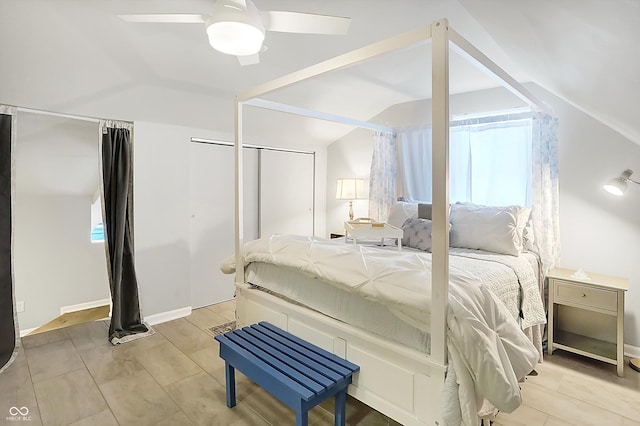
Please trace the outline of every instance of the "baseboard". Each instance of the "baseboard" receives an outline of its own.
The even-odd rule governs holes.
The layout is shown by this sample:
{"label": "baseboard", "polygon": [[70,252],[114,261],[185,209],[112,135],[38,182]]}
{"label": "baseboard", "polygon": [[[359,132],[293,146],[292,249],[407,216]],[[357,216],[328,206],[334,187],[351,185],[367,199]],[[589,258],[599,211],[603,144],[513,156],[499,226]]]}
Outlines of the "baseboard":
{"label": "baseboard", "polygon": [[20,330],[20,336],[21,338],[29,334],[33,331],[37,329],[39,327],[35,327],[33,328],[22,330]]}
{"label": "baseboard", "polygon": [[151,315],[145,316],[143,320],[150,325],[154,325],[181,318],[191,315],[192,311],[192,306],[181,308],[174,310]]}
{"label": "baseboard", "polygon": [[107,305],[111,305],[111,299],[101,299],[103,300],[98,300],[79,304],[61,307],[60,310],[60,315],[67,313],[80,311],[82,310],[94,308]]}
{"label": "baseboard", "polygon": [[631,358],[640,358],[640,347],[634,346],[625,343],[624,348],[624,352],[625,356],[627,356]]}
{"label": "baseboard", "polygon": [[[145,315],[144,321],[150,325],[154,325],[188,316],[192,313],[192,307],[190,306],[170,311],[146,316]],[[73,312],[99,306],[103,306],[110,303],[110,299],[105,299],[107,303],[98,303],[104,301],[89,302],[86,304],[82,304],[64,307],[60,310],[79,307],[81,308],[68,310],[62,313]],[[35,327],[30,329],[20,330],[20,337],[23,337],[40,327]],[[92,303],[96,303],[96,305],[88,305]]]}

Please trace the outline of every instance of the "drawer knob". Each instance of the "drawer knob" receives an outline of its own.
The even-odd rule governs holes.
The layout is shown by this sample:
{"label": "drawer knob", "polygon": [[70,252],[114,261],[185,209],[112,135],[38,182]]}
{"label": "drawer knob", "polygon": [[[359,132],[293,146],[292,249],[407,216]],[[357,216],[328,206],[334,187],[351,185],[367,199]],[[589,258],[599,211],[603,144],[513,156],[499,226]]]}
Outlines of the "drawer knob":
{"label": "drawer knob", "polygon": [[587,294],[583,293],[582,292],[581,297],[586,297],[586,295]]}

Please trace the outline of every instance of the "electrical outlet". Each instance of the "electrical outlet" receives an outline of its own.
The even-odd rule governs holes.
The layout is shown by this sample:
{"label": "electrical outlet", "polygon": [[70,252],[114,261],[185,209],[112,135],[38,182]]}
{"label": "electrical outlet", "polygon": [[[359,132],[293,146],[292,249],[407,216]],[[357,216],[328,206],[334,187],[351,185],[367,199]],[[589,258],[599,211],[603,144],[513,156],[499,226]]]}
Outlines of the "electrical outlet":
{"label": "electrical outlet", "polygon": [[25,311],[25,302],[23,301],[20,301],[16,302],[16,309],[17,313],[20,313]]}

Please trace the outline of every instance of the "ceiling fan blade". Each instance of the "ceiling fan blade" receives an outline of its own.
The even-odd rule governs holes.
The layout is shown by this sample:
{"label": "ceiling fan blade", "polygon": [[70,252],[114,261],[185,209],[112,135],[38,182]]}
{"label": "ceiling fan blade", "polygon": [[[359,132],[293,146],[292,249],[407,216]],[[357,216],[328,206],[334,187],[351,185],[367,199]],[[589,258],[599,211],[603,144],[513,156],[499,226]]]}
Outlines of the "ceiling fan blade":
{"label": "ceiling fan blade", "polygon": [[226,0],[227,3],[230,3],[235,5],[241,9],[242,10],[246,10],[247,8],[246,0]]}
{"label": "ceiling fan blade", "polygon": [[249,55],[237,56],[237,58],[241,66],[245,66],[259,64],[260,60],[259,53],[255,53],[257,54]]}
{"label": "ceiling fan blade", "polygon": [[264,11],[262,15],[265,25],[265,29],[271,31],[295,33],[324,34],[332,34],[339,35],[348,33],[351,18],[334,16],[313,14],[297,12],[283,11]]}
{"label": "ceiling fan blade", "polygon": [[119,18],[126,22],[145,23],[205,23],[207,16],[199,14],[134,14],[130,15],[118,15]]}

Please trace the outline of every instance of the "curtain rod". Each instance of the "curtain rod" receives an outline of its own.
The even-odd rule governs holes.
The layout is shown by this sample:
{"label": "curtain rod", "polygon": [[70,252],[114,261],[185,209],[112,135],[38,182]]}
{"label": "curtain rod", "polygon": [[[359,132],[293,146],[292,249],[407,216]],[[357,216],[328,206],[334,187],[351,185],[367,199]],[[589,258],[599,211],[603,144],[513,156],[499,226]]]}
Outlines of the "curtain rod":
{"label": "curtain rod", "polygon": [[98,123],[102,120],[107,121],[120,121],[129,123],[133,124],[133,121],[129,120],[120,120],[100,118],[84,116],[75,115],[71,114],[60,113],[44,110],[30,108],[20,107],[16,107],[18,112],[23,112],[44,115],[56,117],[72,119],[85,121],[90,122]]}
{"label": "curtain rod", "polygon": [[[472,125],[486,124],[529,119],[533,118],[536,113],[532,110],[527,112],[511,113],[487,116],[482,117],[466,118],[450,121],[450,128]],[[432,128],[432,124],[417,124],[398,128],[397,131],[415,130]]]}
{"label": "curtain rod", "polygon": [[456,120],[450,122],[450,127],[454,127],[468,125],[483,124],[494,123],[504,121],[513,121],[527,119],[532,118],[536,112],[528,111],[526,112],[506,113],[504,114],[492,115],[481,117],[467,118],[463,118]]}
{"label": "curtain rod", "polygon": [[[283,148],[272,147],[260,145],[248,144],[243,144],[243,148],[260,149],[274,151],[295,153],[315,155],[315,151],[310,151],[298,150]],[[235,146],[234,142],[214,140],[194,137],[192,137],[190,142],[197,143],[214,145],[227,146]]]}

